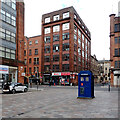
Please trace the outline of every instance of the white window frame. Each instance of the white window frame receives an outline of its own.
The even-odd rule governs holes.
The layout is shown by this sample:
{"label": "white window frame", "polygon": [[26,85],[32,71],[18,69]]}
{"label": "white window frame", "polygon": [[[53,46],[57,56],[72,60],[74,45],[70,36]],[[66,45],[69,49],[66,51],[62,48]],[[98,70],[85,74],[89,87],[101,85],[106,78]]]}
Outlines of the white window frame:
{"label": "white window frame", "polygon": [[69,23],[64,23],[62,26],[62,30],[68,30],[70,27]]}
{"label": "white window frame", "polygon": [[44,29],[45,34],[49,34],[50,32],[50,27]]}
{"label": "white window frame", "polygon": [[48,18],[45,18],[45,23],[49,23],[50,21],[50,17],[46,17]]}
{"label": "white window frame", "polygon": [[63,19],[68,18],[70,13],[68,12],[64,13],[63,14]]}
{"label": "white window frame", "polygon": [[53,21],[55,21],[59,20],[59,15],[55,15],[54,17],[53,15]]}
{"label": "white window frame", "polygon": [[53,26],[53,32],[59,32],[60,30],[60,25],[56,25],[58,26]]}

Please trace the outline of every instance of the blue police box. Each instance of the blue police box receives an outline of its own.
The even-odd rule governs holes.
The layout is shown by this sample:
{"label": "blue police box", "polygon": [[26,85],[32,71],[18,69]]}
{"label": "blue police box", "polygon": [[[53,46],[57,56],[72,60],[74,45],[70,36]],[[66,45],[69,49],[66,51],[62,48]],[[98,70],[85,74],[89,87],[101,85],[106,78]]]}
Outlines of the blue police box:
{"label": "blue police box", "polygon": [[94,77],[91,71],[80,71],[80,73],[78,75],[78,97],[76,98],[94,98]]}

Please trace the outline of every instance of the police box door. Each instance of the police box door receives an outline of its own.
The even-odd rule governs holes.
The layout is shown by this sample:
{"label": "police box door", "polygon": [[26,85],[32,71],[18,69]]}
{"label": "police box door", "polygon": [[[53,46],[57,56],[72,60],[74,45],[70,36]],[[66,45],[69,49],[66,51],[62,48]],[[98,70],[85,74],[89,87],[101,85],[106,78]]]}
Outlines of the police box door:
{"label": "police box door", "polygon": [[91,97],[91,86],[90,77],[88,76],[81,76],[80,79],[80,94],[83,96],[87,97]]}

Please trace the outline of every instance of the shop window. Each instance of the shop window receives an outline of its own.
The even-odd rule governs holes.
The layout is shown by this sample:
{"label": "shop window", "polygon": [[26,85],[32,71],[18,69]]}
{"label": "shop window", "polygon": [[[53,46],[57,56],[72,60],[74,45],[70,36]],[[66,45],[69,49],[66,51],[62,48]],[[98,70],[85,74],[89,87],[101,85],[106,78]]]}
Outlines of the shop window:
{"label": "shop window", "polygon": [[69,49],[69,43],[65,43],[64,45],[63,43],[63,51],[68,51]]}
{"label": "shop window", "polygon": [[59,45],[57,44],[58,45],[53,45],[53,52],[59,52]]}
{"label": "shop window", "polygon": [[63,33],[62,38],[64,40],[68,40],[69,38],[69,33]]}
{"label": "shop window", "polygon": [[69,61],[69,54],[63,54],[62,57],[62,61]]}
{"label": "shop window", "polygon": [[53,55],[53,61],[55,62],[59,61],[59,55]]}
{"label": "shop window", "polygon": [[55,41],[59,41],[59,35],[53,35],[53,43]]}

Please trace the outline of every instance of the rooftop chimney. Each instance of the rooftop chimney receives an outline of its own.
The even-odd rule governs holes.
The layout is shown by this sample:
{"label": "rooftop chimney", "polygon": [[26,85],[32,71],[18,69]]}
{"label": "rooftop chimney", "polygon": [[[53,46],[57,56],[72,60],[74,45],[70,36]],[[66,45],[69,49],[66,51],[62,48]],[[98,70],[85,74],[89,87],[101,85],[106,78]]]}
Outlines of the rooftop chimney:
{"label": "rooftop chimney", "polygon": [[118,3],[118,15],[120,18],[120,0]]}

